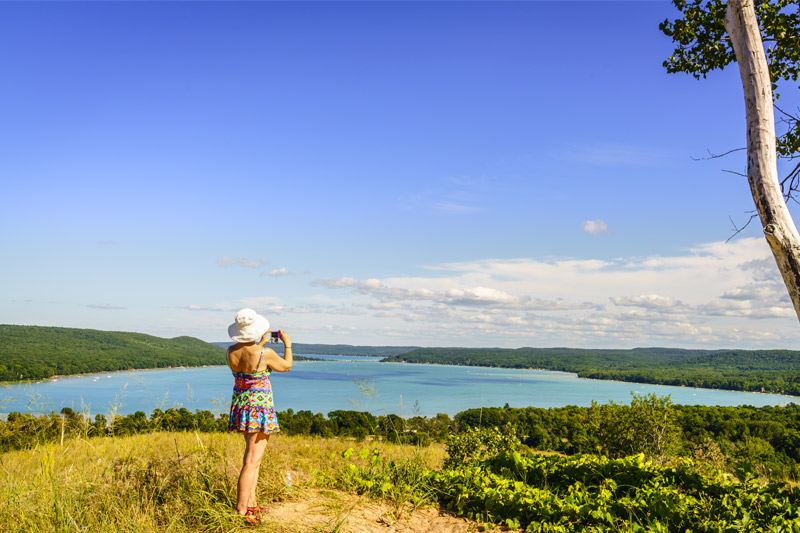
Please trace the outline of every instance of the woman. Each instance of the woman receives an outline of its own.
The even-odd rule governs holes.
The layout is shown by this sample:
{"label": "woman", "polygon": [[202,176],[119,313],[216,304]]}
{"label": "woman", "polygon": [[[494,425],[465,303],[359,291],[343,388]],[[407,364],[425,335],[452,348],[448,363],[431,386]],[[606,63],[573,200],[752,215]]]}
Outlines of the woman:
{"label": "woman", "polygon": [[270,435],[279,431],[269,376],[271,371],[284,372],[291,369],[293,360],[290,335],[281,330],[278,334],[285,347],[284,358],[265,345],[272,336],[267,319],[250,309],[241,309],[235,316],[235,321],[228,329],[229,335],[236,343],[227,349],[227,361],[235,379],[228,429],[242,433],[245,440],[244,460],[238,483],[237,510],[250,523],[258,523],[258,514],[266,512],[266,508],[257,507],[256,490],[260,465]]}

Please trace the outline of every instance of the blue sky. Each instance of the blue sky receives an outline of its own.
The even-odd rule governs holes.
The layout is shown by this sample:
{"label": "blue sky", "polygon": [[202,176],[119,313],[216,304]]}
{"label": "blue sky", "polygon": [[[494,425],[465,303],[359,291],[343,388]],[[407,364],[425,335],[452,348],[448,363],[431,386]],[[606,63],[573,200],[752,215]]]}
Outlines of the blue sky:
{"label": "blue sky", "polygon": [[[673,48],[657,24],[678,14],[669,2],[112,2],[0,3],[0,65],[6,81],[0,87],[0,174],[3,184],[0,322],[146,332],[167,338],[185,334],[221,342],[236,309],[251,305],[301,342],[450,346],[574,346],[797,347],[800,329],[760,231],[755,225],[729,243],[731,220],[743,223],[754,206],[745,179],[721,170],[743,171],[743,154],[701,163],[690,158],[744,146],[744,109],[738,71],[730,68],[699,81],[685,75],[668,75],[661,64]],[[781,100],[796,105],[796,95],[788,93]]]}

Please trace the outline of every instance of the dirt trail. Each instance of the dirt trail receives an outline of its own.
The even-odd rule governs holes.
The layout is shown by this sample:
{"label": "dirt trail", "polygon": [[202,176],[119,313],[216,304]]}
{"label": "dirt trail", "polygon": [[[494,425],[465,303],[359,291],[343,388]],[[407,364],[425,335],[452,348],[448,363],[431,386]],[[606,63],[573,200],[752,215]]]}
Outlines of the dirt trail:
{"label": "dirt trail", "polygon": [[[474,522],[447,514],[431,508],[418,509],[412,513],[398,510],[390,504],[376,501],[334,490],[320,489],[304,489],[286,501],[273,503],[268,514],[263,517],[263,527],[271,530],[316,533],[326,532],[349,533],[460,533],[484,531],[479,525]],[[485,530],[499,533],[500,530]]]}

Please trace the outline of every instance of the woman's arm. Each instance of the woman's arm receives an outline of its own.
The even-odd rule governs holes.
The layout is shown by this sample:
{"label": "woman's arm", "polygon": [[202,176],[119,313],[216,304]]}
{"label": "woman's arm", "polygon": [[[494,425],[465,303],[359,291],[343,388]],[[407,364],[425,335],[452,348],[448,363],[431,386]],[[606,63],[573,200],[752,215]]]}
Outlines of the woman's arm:
{"label": "woman's arm", "polygon": [[262,347],[262,348],[268,343],[271,338],[271,331],[267,330],[262,336],[260,340],[257,344],[257,346]]}
{"label": "woman's arm", "polygon": [[292,345],[290,335],[281,329],[280,332],[280,337],[284,344],[285,348],[284,356],[282,359],[274,350],[265,351],[264,359],[267,364],[273,371],[282,372],[291,370],[293,362]]}

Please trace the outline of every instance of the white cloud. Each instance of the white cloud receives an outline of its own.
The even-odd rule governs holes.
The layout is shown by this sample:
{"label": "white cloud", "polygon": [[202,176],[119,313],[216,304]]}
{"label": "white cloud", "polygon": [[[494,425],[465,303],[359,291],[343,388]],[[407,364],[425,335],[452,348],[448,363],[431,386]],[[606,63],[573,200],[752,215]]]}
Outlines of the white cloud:
{"label": "white cloud", "polygon": [[583,231],[591,235],[597,235],[609,232],[606,222],[599,220],[588,220],[583,223]]}
{"label": "white cloud", "polygon": [[190,304],[185,306],[180,306],[177,308],[192,311],[208,311],[212,312],[229,311],[229,309],[225,309],[218,307],[209,307],[201,306],[193,304]]}
{"label": "white cloud", "polygon": [[[583,302],[568,302],[512,295],[504,291],[484,286],[451,288],[442,290],[430,289],[425,287],[413,288],[392,287],[376,279],[359,280],[354,278],[341,278],[337,280],[327,279],[313,280],[312,285],[335,289],[340,288],[352,289],[362,294],[378,298],[381,303],[397,306],[399,302],[424,301],[452,306],[475,308],[483,307],[531,309],[566,310],[598,308],[599,306]],[[437,285],[436,281],[432,281],[431,285]]]}
{"label": "white cloud", "polygon": [[111,305],[109,304],[87,304],[86,306],[87,308],[107,310],[123,310],[127,309],[127,307]]}
{"label": "white cloud", "polygon": [[620,297],[614,297],[610,299],[616,306],[634,306],[649,309],[653,309],[666,310],[670,312],[680,312],[685,310],[685,305],[681,302],[671,297],[654,294],[647,295]]}
{"label": "white cloud", "polygon": [[225,256],[220,258],[216,261],[219,267],[226,268],[232,266],[238,266],[246,268],[259,269],[268,264],[268,260],[264,258],[257,260],[252,260],[241,257],[235,258]]}
{"label": "white cloud", "polygon": [[277,277],[282,276],[290,275],[294,274],[287,269],[288,268],[283,267],[282,268],[273,270],[269,272],[269,276]]}
{"label": "white cloud", "polygon": [[721,297],[725,299],[742,300],[755,300],[773,298],[784,295],[778,291],[782,288],[776,283],[767,284],[761,283],[755,283],[728,290]]}
{"label": "white cloud", "polygon": [[756,308],[751,301],[727,300],[717,300],[699,307],[697,313],[713,316],[742,317],[762,319],[769,318],[792,318],[796,316],[794,309],[791,305],[785,306],[775,306],[763,305]]}
{"label": "white cloud", "polygon": [[[426,266],[429,275],[362,279],[351,277],[313,280],[312,285],[332,289],[336,298],[364,310],[359,323],[373,331],[386,326],[401,330],[406,323],[420,339],[430,338],[437,345],[475,345],[475,330],[483,331],[486,345],[533,346],[668,346],[741,347],[741,342],[755,346],[795,345],[800,339],[800,330],[768,247],[762,239],[744,239],[731,243],[706,243],[672,256],[630,257],[610,260],[586,259],[493,259]],[[327,308],[315,309],[325,314]]]}

